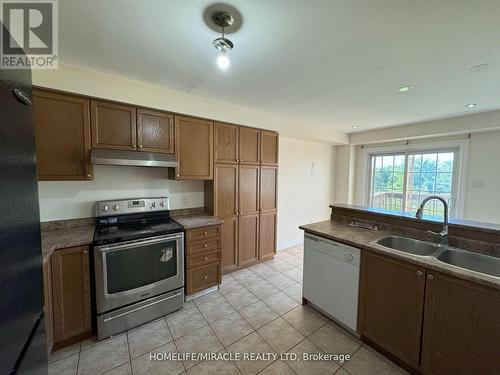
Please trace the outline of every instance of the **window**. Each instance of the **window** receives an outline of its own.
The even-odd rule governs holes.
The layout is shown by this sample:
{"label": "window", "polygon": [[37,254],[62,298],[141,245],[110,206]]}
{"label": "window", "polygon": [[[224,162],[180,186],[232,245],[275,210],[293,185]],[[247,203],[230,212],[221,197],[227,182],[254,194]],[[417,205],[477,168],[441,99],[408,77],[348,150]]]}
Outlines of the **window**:
{"label": "window", "polygon": [[[458,150],[432,150],[434,151],[406,152],[399,152],[388,154],[370,154],[370,174],[369,207],[412,213],[416,212],[422,200],[431,195],[439,195],[448,201],[450,205],[450,213],[453,213],[457,182],[457,158]],[[424,214],[437,217],[443,217],[444,211],[442,203],[436,200],[431,200],[425,207]]]}

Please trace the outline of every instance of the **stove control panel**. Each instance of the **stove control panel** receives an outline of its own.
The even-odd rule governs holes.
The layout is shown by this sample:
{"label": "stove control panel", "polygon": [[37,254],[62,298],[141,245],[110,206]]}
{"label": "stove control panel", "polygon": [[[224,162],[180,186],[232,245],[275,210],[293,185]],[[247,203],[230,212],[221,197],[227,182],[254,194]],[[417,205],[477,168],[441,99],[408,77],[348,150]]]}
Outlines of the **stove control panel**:
{"label": "stove control panel", "polygon": [[164,211],[170,210],[170,203],[168,197],[157,197],[153,198],[146,198],[128,199],[96,202],[95,209],[96,217],[111,216],[124,214],[149,212]]}

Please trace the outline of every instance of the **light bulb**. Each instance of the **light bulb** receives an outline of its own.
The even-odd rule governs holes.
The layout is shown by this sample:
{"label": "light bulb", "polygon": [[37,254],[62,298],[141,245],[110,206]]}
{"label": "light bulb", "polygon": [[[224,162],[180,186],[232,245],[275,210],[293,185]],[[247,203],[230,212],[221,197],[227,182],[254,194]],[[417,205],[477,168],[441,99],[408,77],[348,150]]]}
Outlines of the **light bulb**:
{"label": "light bulb", "polygon": [[228,57],[225,53],[221,53],[218,57],[217,59],[217,63],[219,67],[219,68],[224,70],[228,68],[230,64],[229,58]]}

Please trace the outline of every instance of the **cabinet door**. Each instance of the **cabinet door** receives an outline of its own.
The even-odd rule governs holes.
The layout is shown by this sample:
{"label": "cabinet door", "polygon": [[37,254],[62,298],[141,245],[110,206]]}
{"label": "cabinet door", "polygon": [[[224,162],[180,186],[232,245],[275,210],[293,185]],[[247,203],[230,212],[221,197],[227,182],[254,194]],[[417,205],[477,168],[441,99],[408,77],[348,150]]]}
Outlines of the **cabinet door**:
{"label": "cabinet door", "polygon": [[362,251],[359,323],[361,334],[377,345],[381,347],[411,366],[417,368],[419,364],[419,360],[425,284],[425,269],[419,266],[369,252],[370,251]]}
{"label": "cabinet door", "polygon": [[241,164],[245,164],[256,165],[260,164],[260,130],[251,128],[243,127],[239,127],[239,159]]}
{"label": "cabinet door", "polygon": [[54,349],[86,337],[91,334],[91,318],[89,270],[89,258],[87,245],[56,250],[51,257],[52,288],[53,308]]}
{"label": "cabinet door", "polygon": [[433,271],[428,269],[426,288],[425,308],[422,349],[422,367],[425,374],[453,374],[458,375],[465,374],[491,374],[498,373],[500,369],[500,291]]}
{"label": "cabinet door", "polygon": [[253,214],[259,212],[259,166],[244,165],[240,165],[239,170],[239,212],[242,214]]}
{"label": "cabinet door", "polygon": [[238,212],[238,165],[223,164],[215,165],[214,170],[214,215],[220,217],[235,216]]}
{"label": "cabinet door", "polygon": [[261,145],[260,149],[261,155],[261,161],[260,159],[262,165],[266,165],[277,166],[278,164],[279,137],[278,133],[262,130],[260,135],[261,141]]}
{"label": "cabinet door", "polygon": [[36,143],[38,180],[87,180],[92,178],[90,160],[91,137],[90,126],[90,101],[84,98],[63,94],[59,94],[38,90],[33,90],[33,119],[36,132]]}
{"label": "cabinet door", "polygon": [[230,217],[224,217],[223,219],[221,235],[222,263],[222,270],[227,272],[236,268],[238,264],[238,216],[232,216]]}
{"label": "cabinet door", "polygon": [[137,109],[137,127],[138,149],[142,151],[165,153],[174,153],[174,131],[173,116],[167,113],[142,109]]}
{"label": "cabinet door", "polygon": [[91,101],[92,139],[92,147],[96,148],[124,150],[136,150],[136,108],[129,106],[106,102],[95,101]]}
{"label": "cabinet door", "polygon": [[260,212],[266,212],[273,211],[277,209],[277,174],[278,170],[277,167],[272,167],[262,166],[260,172]]}
{"label": "cabinet door", "polygon": [[238,240],[239,244],[238,249],[238,265],[243,266],[254,262],[258,259],[259,237],[259,214],[252,214],[248,215],[239,215],[239,236]]}
{"label": "cabinet door", "polygon": [[186,117],[175,116],[175,147],[178,163],[175,178],[178,179],[203,180],[209,180],[213,179],[213,123],[210,121]]}
{"label": "cabinet door", "polygon": [[222,163],[237,164],[238,158],[238,126],[234,125],[215,123],[214,126],[214,163]]}
{"label": "cabinet door", "polygon": [[273,257],[276,253],[276,220],[277,216],[276,212],[267,212],[260,214],[259,247],[259,259],[264,259]]}

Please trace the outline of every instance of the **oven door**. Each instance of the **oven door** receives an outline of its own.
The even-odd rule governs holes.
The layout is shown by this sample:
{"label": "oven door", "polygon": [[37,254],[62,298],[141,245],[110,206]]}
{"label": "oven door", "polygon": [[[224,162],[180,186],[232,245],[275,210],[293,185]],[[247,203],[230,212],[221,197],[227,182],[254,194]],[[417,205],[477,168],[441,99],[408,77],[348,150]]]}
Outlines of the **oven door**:
{"label": "oven door", "polygon": [[184,247],[183,232],[178,234],[161,236],[94,247],[96,290],[97,313],[102,313],[163,293],[184,287]]}

